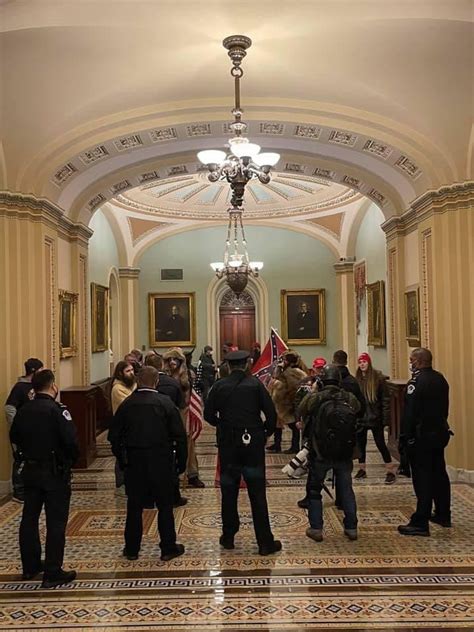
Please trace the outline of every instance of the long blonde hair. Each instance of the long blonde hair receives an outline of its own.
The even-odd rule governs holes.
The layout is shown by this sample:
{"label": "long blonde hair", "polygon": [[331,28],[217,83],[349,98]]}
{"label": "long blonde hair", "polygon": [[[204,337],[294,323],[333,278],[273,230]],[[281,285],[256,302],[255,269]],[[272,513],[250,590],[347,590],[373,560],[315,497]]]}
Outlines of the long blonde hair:
{"label": "long blonde hair", "polygon": [[377,392],[381,377],[381,373],[373,368],[372,364],[369,361],[367,370],[365,375],[358,366],[356,373],[356,378],[361,388],[363,395],[368,402],[373,403],[377,401]]}

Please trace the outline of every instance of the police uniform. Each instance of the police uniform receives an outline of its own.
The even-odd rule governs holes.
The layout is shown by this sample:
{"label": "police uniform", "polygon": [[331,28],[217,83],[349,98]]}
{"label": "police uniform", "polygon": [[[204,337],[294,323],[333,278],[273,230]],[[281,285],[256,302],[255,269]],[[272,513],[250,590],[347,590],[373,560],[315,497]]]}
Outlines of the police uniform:
{"label": "police uniform", "polygon": [[[279,550],[276,546],[270,526],[266,496],[265,467],[265,447],[266,437],[273,434],[276,424],[276,413],[271,397],[261,382],[243,370],[234,369],[230,375],[217,381],[210,390],[205,404],[204,417],[206,421],[217,428],[217,436],[221,473],[222,517],[223,531],[220,543],[226,548],[233,548],[233,539],[240,526],[237,504],[240,482],[242,475],[246,483],[252,511],[253,522],[260,553],[264,555]],[[246,351],[235,351],[227,354],[225,360],[232,366],[232,362],[241,363],[248,359],[250,354]],[[265,423],[262,422],[261,411],[265,416]]]}
{"label": "police uniform", "polygon": [[[168,396],[162,395],[152,388],[139,387],[133,394],[122,403],[114,417],[109,434],[112,450],[124,469],[127,498],[127,517],[125,531],[125,556],[136,559],[140,550],[142,537],[142,509],[154,503],[158,508],[158,526],[162,559],[171,559],[177,551],[175,527],[173,514],[174,492],[176,475],[175,466],[180,474],[185,470],[187,458],[186,434],[178,410]],[[176,464],[173,454],[173,443],[176,451]]]}
{"label": "police uniform", "polygon": [[65,532],[68,518],[71,490],[71,468],[79,455],[75,426],[69,412],[65,406],[56,402],[49,394],[37,393],[35,399],[24,404],[15,416],[10,433],[10,439],[17,447],[23,464],[22,475],[25,488],[25,500],[19,534],[23,574],[26,578],[35,576],[41,569],[41,547],[38,522],[43,505],[45,509],[47,530],[44,575],[43,581],[56,579],[62,572],[65,541]]}
{"label": "police uniform", "polygon": [[417,507],[408,525],[424,531],[428,531],[433,502],[436,517],[447,524],[450,523],[450,484],[446,469],[444,450],[449,440],[451,432],[447,421],[449,408],[449,386],[443,375],[430,367],[426,367],[416,370],[406,386],[405,404],[401,427],[402,441],[406,445],[411,467],[414,490],[417,497]]}

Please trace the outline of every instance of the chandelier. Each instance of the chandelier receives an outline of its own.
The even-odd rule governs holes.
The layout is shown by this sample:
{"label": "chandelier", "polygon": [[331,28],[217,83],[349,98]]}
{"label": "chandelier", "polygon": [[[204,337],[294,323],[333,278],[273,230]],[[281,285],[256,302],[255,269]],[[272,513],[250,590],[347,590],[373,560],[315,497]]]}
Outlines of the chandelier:
{"label": "chandelier", "polygon": [[249,180],[256,178],[264,184],[268,184],[271,178],[270,173],[271,167],[277,164],[280,157],[278,153],[270,152],[260,153],[260,146],[252,142],[244,135],[247,129],[247,124],[242,121],[243,110],[240,103],[240,80],[244,74],[240,64],[246,55],[246,51],[251,45],[251,39],[242,35],[234,35],[223,39],[223,45],[227,50],[232,62],[231,74],[234,79],[235,103],[232,113],[235,119],[229,126],[234,136],[228,140],[229,153],[219,150],[202,150],[197,155],[198,159],[209,169],[208,179],[212,182],[227,180],[230,184],[232,191],[231,203],[234,208],[242,207],[245,187]]}
{"label": "chandelier", "polygon": [[[224,256],[224,261],[211,263],[211,268],[215,271],[218,278],[226,278],[226,282],[238,297],[246,287],[250,276],[254,277],[258,277],[259,272],[263,267],[263,262],[259,261],[250,261],[247,249],[247,244],[242,219],[242,209],[233,207],[228,210],[229,218]],[[231,248],[231,241],[233,231],[233,248]],[[241,237],[241,244],[239,244],[239,230]],[[238,251],[241,246],[242,252]]]}

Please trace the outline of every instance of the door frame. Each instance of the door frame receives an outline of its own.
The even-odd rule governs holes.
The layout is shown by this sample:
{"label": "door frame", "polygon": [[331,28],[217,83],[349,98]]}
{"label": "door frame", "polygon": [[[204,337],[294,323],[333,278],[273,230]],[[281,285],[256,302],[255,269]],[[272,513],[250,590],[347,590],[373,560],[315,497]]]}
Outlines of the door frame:
{"label": "door frame", "polygon": [[[269,302],[268,291],[267,286],[260,276],[256,278],[250,278],[246,288],[252,297],[255,307],[255,323],[256,339],[263,347],[270,333]],[[220,303],[225,292],[229,289],[224,279],[219,279],[215,276],[209,283],[207,291],[207,313],[208,317],[207,326],[207,340],[206,344],[210,344],[215,351],[219,348],[220,334]]]}

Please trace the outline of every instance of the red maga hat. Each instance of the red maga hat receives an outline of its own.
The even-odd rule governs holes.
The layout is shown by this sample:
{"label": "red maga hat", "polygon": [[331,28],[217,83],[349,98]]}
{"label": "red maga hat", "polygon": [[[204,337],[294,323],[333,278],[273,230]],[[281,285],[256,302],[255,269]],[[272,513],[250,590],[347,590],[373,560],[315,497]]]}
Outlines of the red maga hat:
{"label": "red maga hat", "polygon": [[362,353],[361,353],[358,358],[358,362],[364,361],[369,363],[370,364],[372,363],[371,358],[371,356],[366,352]]}
{"label": "red maga hat", "polygon": [[312,367],[313,369],[325,367],[327,363],[325,359],[321,357],[320,357],[313,359]]}

